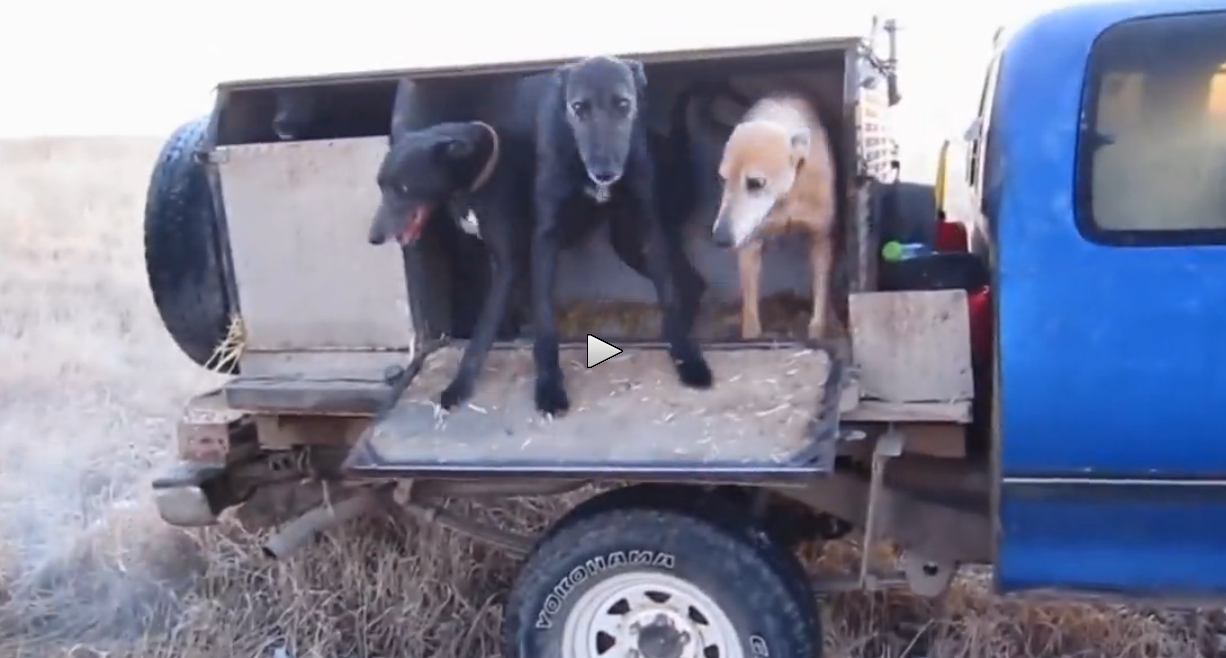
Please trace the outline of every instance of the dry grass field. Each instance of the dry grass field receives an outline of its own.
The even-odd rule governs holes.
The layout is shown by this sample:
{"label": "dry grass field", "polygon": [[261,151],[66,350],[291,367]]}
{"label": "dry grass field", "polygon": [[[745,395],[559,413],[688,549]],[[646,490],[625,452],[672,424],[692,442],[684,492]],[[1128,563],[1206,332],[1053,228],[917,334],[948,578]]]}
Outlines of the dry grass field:
{"label": "dry grass field", "polygon": [[[174,419],[185,396],[217,381],[182,357],[160,325],[144,280],[140,227],[145,185],[160,140],[98,139],[32,140],[0,144],[0,460],[0,657],[279,657],[481,658],[496,656],[500,606],[516,562],[501,553],[433,527],[398,528],[373,520],[332,535],[284,562],[269,562],[258,551],[258,540],[234,524],[189,533],[162,525],[147,498],[150,471],[167,461]],[[828,655],[836,657],[973,657],[1074,656],[1114,658],[1184,658],[1211,653],[1213,619],[1194,613],[1163,613],[1073,604],[1038,604],[991,598],[982,580],[970,576],[939,601],[925,602],[903,594],[835,596],[825,606]],[[560,509],[560,501],[520,501],[511,506],[472,512],[522,528],[541,524]],[[806,551],[817,568],[845,568],[854,557],[854,546],[840,544]]]}

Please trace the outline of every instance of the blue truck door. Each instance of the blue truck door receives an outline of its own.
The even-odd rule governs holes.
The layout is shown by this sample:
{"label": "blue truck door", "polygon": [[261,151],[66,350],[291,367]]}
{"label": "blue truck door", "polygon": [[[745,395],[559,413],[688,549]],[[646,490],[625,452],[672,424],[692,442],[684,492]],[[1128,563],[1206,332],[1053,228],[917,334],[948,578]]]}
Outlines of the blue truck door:
{"label": "blue truck door", "polygon": [[1049,588],[1179,597],[1226,596],[1226,381],[1226,53],[1226,3],[1171,0],[1161,5],[1162,16],[1142,16],[1157,3],[1087,5],[1047,15],[1018,32],[1005,51],[985,139],[982,212],[990,229],[996,275],[999,515],[995,585],[1002,591]]}

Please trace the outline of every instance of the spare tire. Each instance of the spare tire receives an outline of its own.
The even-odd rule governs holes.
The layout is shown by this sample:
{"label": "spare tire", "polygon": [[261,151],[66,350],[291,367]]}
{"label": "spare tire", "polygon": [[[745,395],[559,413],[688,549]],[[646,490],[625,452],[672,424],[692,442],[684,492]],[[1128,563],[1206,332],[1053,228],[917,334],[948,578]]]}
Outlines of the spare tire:
{"label": "spare tire", "polygon": [[152,172],[146,200],[144,226],[146,272],[154,301],[164,325],[180,349],[198,365],[207,366],[215,350],[226,337],[231,313],[220,252],[219,227],[205,165],[196,156],[205,143],[209,120],[207,116],[181,126],[173,133],[161,150]]}

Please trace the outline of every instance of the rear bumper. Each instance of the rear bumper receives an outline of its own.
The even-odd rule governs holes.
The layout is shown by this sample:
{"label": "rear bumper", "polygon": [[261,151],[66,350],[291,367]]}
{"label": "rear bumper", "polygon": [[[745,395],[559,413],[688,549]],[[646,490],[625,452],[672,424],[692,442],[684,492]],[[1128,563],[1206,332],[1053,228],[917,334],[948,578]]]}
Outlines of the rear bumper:
{"label": "rear bumper", "polygon": [[198,527],[216,524],[220,511],[206,493],[207,488],[225,475],[224,467],[181,462],[161,473],[152,483],[155,503],[160,517],[168,524],[181,527]]}
{"label": "rear bumper", "polygon": [[227,407],[219,390],[194,397],[187,405],[177,427],[177,463],[164,470],[152,483],[155,503],[162,519],[168,524],[183,527],[198,527],[216,523],[222,510],[231,504],[233,497],[228,490],[229,466],[236,456],[235,448],[243,445],[253,430],[246,414]]}

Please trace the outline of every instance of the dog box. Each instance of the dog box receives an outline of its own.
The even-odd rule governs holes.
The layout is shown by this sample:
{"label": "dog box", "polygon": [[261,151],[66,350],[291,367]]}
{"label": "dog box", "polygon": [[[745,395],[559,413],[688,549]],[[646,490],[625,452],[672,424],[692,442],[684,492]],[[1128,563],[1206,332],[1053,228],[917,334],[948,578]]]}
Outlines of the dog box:
{"label": "dog box", "polygon": [[[443,335],[464,340],[470,336],[491,277],[482,242],[452,223],[432,221],[414,248],[367,245],[364,237],[379,195],[373,175],[385,150],[397,80],[404,74],[439,89],[480,88],[496,77],[548,69],[558,61],[528,65],[458,71],[400,71],[340,78],[256,81],[220,87],[211,160],[215,163],[229,241],[230,274],[248,334],[242,367],[259,371],[286,367],[287,361],[326,360],[323,354],[361,353],[373,368],[388,360],[378,356]],[[837,245],[832,287],[836,314],[845,326],[847,293],[874,289],[882,191],[890,174],[885,117],[893,86],[890,62],[874,55],[861,38],[838,38],[806,43],[693,52],[640,55],[648,77],[646,115],[649,130],[666,135],[675,99],[689,86],[702,81],[728,91],[697,110],[709,115],[712,132],[695,136],[694,156],[705,158],[706,179],[695,182],[705,192],[685,222],[685,250],[708,284],[694,332],[702,341],[734,341],[740,338],[741,292],[735,252],[715,246],[710,236],[719,194],[716,172],[723,143],[751,101],[782,90],[803,95],[814,106],[827,130],[836,167]],[[563,341],[580,341],[589,333],[615,343],[657,340],[662,319],[651,282],[618,260],[604,231],[596,231],[585,243],[560,253],[555,288],[557,325]],[[788,235],[768,241],[764,250],[760,305],[764,339],[803,339],[813,302],[808,250],[804,237]],[[284,142],[277,138],[278,96],[289,89],[312,100],[321,129]],[[527,289],[518,290],[499,338],[506,341],[530,335]],[[687,172],[660,171],[664,181]],[[445,113],[446,107],[420,110]]]}
{"label": "dog box", "polygon": [[[869,39],[842,37],[797,43],[637,55],[647,79],[640,117],[649,139],[676,145],[677,126],[684,124],[687,167],[655,167],[658,189],[681,185],[697,191],[681,221],[682,248],[706,283],[693,330],[705,353],[704,376],[685,378],[684,360],[660,345],[662,315],[653,284],[618,258],[604,228],[559,253],[552,290],[569,409],[557,417],[542,406],[524,275],[469,398],[456,399],[443,423],[437,415],[471,338],[493,276],[479,216],[474,227],[452,210],[430,220],[412,245],[374,244],[371,227],[383,195],[375,177],[388,149],[398,91],[407,77],[423,92],[412,124],[466,121],[446,99],[479,98],[511,76],[548,71],[564,61],[432,70],[385,69],[369,73],[227,83],[219,87],[214,111],[207,121],[186,126],[172,138],[158,167],[171,194],[145,218],[162,238],[150,242],[178,288],[153,290],[169,330],[200,364],[201,342],[215,326],[223,363],[236,362],[242,372],[223,387],[225,406],[261,417],[257,440],[266,447],[353,441],[346,468],[376,477],[501,472],[567,477],[602,469],[643,474],[721,473],[721,478],[805,479],[832,470],[843,419],[878,423],[916,415],[890,399],[933,400],[933,392],[897,390],[906,380],[888,381],[909,366],[892,339],[922,351],[933,337],[881,334],[883,312],[848,312],[848,296],[876,293],[881,226],[888,222],[896,161],[885,110],[897,101],[892,60],[875,54]],[[738,253],[718,246],[713,229],[721,199],[720,160],[732,130],[757,100],[783,93],[799,97],[819,119],[827,137],[835,213],[830,298],[835,327],[870,332],[837,341],[809,341],[814,279],[807,235],[785,234],[765,241],[759,285],[761,340],[745,338]],[[595,371],[579,355],[590,334],[619,347],[627,354]],[[966,423],[970,401],[957,399],[953,409],[920,422]],[[335,432],[314,422],[325,415],[353,424]],[[865,371],[873,397],[867,407],[854,371]],[[697,106],[680,101],[699,87],[705,90]],[[191,335],[175,332],[183,323],[199,328]]]}

